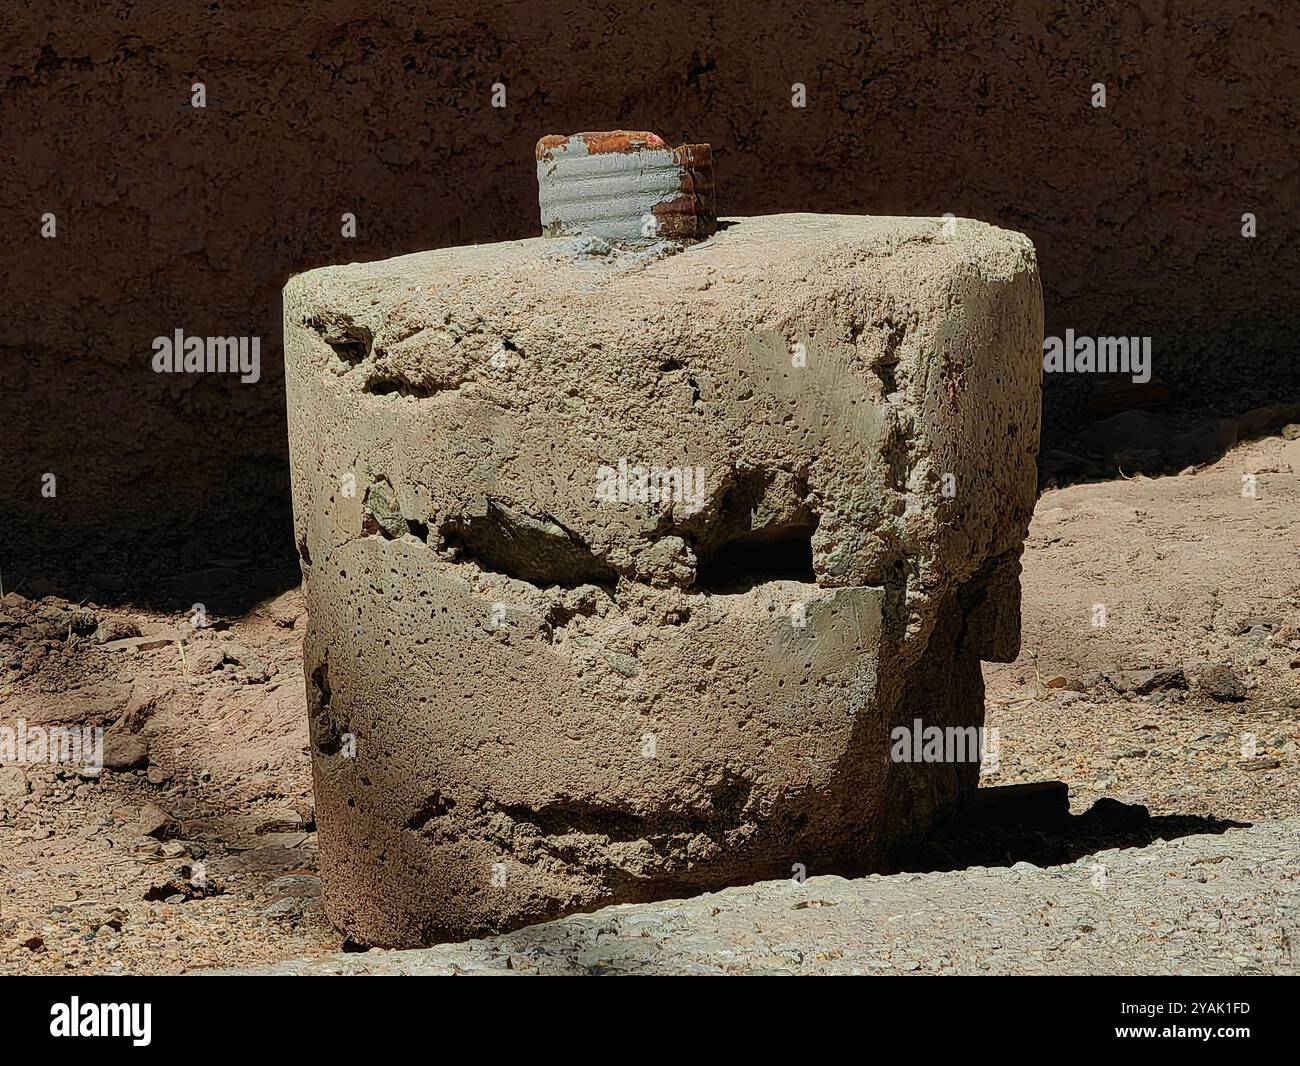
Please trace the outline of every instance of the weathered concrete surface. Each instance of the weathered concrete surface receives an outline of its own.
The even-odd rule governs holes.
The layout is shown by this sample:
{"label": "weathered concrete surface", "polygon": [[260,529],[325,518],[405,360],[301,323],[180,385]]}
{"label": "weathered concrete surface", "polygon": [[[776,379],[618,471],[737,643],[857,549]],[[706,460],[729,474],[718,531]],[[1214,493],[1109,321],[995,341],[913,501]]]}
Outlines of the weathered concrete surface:
{"label": "weathered concrete surface", "polygon": [[[1042,312],[1033,248],[1022,236],[963,219],[950,234],[934,219],[791,215],[741,219],[691,251],[633,270],[556,260],[546,239],[442,251],[302,274],[285,289],[287,380],[296,523],[311,621],[305,649],[325,902],[332,919],[364,944],[412,945],[500,930],[611,902],[663,898],[808,869],[859,868],[920,833],[976,782],[976,765],[889,763],[889,728],[920,716],[927,726],[979,726],[983,713],[979,660],[1014,656],[1018,646],[1018,556],[1035,494]],[[623,503],[631,466],[690,475],[680,500]]]}
{"label": "weathered concrete surface", "polygon": [[412,951],[375,951],[287,961],[267,968],[215,972],[321,975],[555,974],[780,975],[851,974],[1296,974],[1300,933],[1300,886],[1296,885],[1295,856],[1300,853],[1300,822],[1294,819],[1216,835],[1190,836],[1144,848],[1100,852],[1060,867],[975,868],[951,873],[907,874],[851,880],[830,876],[771,882],[660,904],[615,906],[493,938]]}

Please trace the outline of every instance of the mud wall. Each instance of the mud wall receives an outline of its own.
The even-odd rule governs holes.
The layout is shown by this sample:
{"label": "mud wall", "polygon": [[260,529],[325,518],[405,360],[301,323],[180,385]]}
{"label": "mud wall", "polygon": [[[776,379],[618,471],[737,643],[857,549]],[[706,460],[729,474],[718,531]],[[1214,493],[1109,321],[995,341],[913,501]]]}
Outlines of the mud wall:
{"label": "mud wall", "polygon": [[[1181,409],[1233,410],[1300,396],[1297,293],[1300,242],[1294,204],[1300,140],[1300,25],[1285,2],[1083,3],[1062,14],[1051,3],[769,4],[631,6],[580,2],[481,4],[177,4],[143,0],[124,10],[68,1],[54,18],[38,3],[0,11],[0,182],[3,396],[0,406],[0,566],[39,571],[116,571],[224,560],[292,561],[280,333],[280,290],[289,274],[312,266],[534,234],[538,222],[532,146],[541,133],[627,127],[714,145],[721,214],[798,210],[972,216],[1029,233],[1039,249],[1050,333],[1151,335],[1155,372]],[[153,372],[151,340],[181,328],[186,334],[261,337],[261,381]],[[1044,437],[1082,418],[1096,379],[1048,380]],[[1257,215],[1258,237],[1240,236],[1244,212]],[[1095,82],[1106,84],[1107,107],[1090,106]],[[193,82],[205,83],[206,108],[192,107]],[[793,83],[806,85],[806,108],[791,106]],[[342,213],[356,214],[356,237],[342,236]],[[57,496],[42,496],[43,474],[57,475]],[[56,216],[56,236],[41,236],[45,212]],[[506,107],[491,106],[496,82],[505,84]]]}

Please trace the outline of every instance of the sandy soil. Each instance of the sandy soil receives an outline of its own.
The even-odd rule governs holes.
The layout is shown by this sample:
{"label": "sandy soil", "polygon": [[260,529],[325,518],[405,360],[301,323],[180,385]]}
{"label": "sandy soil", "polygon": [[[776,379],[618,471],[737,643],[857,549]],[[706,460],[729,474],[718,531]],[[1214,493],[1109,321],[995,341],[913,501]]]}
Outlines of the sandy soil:
{"label": "sandy soil", "polygon": [[[94,776],[63,765],[0,768],[0,973],[177,972],[325,955],[344,946],[320,910],[301,673],[302,600],[288,592],[237,618],[211,614],[197,631],[185,616],[78,604],[20,587],[0,599],[0,726],[104,725],[109,768]],[[1274,437],[1241,445],[1210,467],[1160,479],[1139,478],[1049,490],[1039,501],[1025,556],[1023,653],[1017,663],[988,666],[988,725],[999,730],[999,767],[983,784],[1064,780],[1077,814],[1104,796],[1144,806],[1169,825],[1253,822],[1262,828],[1300,814],[1300,557],[1295,540],[1300,442]]]}
{"label": "sandy soil", "polygon": [[[1183,476],[1108,482],[1047,491],[1037,504],[1025,555],[1022,655],[1015,664],[985,666],[989,726],[999,728],[1001,768],[983,784],[1057,779],[1069,783],[1074,810],[1086,808],[1102,795],[1147,805],[1154,814],[1196,814],[1249,822],[1282,819],[1300,813],[1296,750],[1300,737],[1300,557],[1296,518],[1300,510],[1300,442],[1274,437],[1242,444],[1212,466]],[[1092,625],[1096,604],[1104,605],[1105,626]],[[1243,475],[1254,475],[1253,496],[1243,495]]]}

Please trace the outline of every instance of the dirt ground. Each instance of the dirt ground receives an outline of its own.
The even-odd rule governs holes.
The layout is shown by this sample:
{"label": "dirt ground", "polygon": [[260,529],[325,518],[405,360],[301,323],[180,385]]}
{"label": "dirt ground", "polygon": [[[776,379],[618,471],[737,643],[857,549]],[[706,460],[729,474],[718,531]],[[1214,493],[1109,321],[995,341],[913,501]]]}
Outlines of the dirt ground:
{"label": "dirt ground", "polygon": [[[326,955],[344,946],[321,912],[300,659],[304,607],[298,592],[287,592],[238,617],[209,613],[195,630],[189,617],[39,596],[29,582],[0,599],[0,726],[33,728],[76,723],[107,726],[103,772],[34,764],[0,767],[0,973],[170,973]],[[1126,479],[1047,490],[1038,503],[1024,558],[1024,639],[1018,662],[987,666],[988,725],[998,730],[998,767],[982,784],[1064,781],[1077,814],[1103,797],[1148,807],[1153,818],[1271,823],[1300,814],[1300,557],[1295,538],[1300,441],[1271,437],[1240,445],[1212,465],[1176,476]]]}

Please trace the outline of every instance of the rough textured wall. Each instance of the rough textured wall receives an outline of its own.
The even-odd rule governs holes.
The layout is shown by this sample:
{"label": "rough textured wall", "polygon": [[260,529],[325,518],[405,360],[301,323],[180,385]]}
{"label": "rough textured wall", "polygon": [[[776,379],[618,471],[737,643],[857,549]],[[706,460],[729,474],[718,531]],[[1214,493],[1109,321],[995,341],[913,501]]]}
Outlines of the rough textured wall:
{"label": "rough textured wall", "polygon": [[[209,559],[291,554],[278,294],[289,274],[311,267],[462,243],[531,236],[537,225],[533,145],[540,133],[621,127],[653,129],[670,142],[714,145],[720,213],[731,215],[793,210],[972,216],[1029,234],[1039,252],[1049,333],[1152,335],[1156,370],[1180,404],[1237,409],[1297,395],[1297,225],[1293,209],[1300,127],[1300,26],[1285,2],[1086,3],[1063,15],[1050,3],[740,4],[729,7],[548,3],[184,5],[145,0],[122,10],[69,0],[55,19],[43,3],[6,4],[0,14],[0,216],[4,219],[0,494],[7,565],[122,570],[146,546],[194,567]],[[179,327],[189,334],[261,335],[263,375],[255,386],[209,376],[153,374],[150,341]],[[1094,379],[1048,380],[1044,435],[1078,415]],[[1257,213],[1259,237],[1242,239],[1240,216]],[[58,474],[57,498],[41,498],[41,473]],[[189,106],[193,81],[206,83],[207,109]],[[342,212],[357,213],[357,238],[340,236]],[[42,239],[40,215],[57,214],[57,238]],[[1090,86],[1106,83],[1108,107],[1090,107]],[[807,85],[807,108],[791,107],[791,83]],[[508,107],[491,107],[492,83],[505,83]]]}

